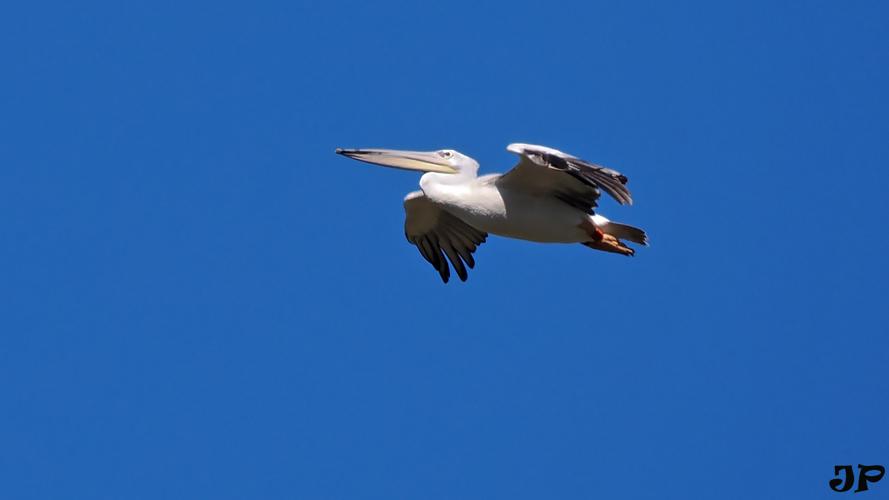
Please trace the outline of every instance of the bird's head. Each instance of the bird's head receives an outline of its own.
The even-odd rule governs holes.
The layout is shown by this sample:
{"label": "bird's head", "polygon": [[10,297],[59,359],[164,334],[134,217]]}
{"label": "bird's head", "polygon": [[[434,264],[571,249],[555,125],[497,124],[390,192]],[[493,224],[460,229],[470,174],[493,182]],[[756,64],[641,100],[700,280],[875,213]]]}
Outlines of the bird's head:
{"label": "bird's head", "polygon": [[336,153],[364,162],[383,166],[411,170],[449,174],[458,174],[466,172],[476,172],[479,164],[472,158],[452,149],[444,149],[426,152],[393,150],[389,149],[351,149],[337,148]]}

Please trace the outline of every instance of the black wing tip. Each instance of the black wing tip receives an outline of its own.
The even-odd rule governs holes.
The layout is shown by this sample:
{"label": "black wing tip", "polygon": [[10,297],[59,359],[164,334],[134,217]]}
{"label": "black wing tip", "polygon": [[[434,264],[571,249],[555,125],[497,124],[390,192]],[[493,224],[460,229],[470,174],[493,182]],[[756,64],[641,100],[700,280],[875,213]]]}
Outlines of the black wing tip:
{"label": "black wing tip", "polygon": [[444,262],[439,263],[438,271],[440,276],[444,283],[448,283],[450,279],[450,271],[447,262]]}

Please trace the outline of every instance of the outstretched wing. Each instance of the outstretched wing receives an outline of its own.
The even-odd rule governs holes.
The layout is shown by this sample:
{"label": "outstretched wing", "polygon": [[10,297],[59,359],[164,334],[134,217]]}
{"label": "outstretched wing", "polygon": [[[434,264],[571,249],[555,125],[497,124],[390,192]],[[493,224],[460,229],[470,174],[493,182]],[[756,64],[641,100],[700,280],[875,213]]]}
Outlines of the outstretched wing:
{"label": "outstretched wing", "polygon": [[448,259],[462,282],[468,278],[466,267],[473,268],[475,263],[472,253],[487,239],[487,233],[478,230],[434,204],[420,190],[407,195],[404,201],[406,215],[405,226],[405,234],[408,241],[416,246],[421,254],[439,273],[443,281],[447,283],[450,276]]}
{"label": "outstretched wing", "polygon": [[526,192],[553,196],[571,205],[588,212],[592,214],[600,195],[600,188],[604,190],[621,204],[632,204],[632,198],[626,186],[627,178],[618,172],[600,165],[594,164],[554,149],[543,146],[516,143],[508,145],[507,150],[520,155],[520,161],[515,167],[497,180],[498,185]]}

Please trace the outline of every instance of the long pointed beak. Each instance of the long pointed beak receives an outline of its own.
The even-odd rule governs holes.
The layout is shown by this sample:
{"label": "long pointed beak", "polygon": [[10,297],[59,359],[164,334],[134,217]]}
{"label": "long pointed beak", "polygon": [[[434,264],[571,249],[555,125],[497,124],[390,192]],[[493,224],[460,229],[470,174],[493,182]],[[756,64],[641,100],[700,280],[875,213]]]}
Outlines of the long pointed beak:
{"label": "long pointed beak", "polygon": [[349,149],[337,148],[335,153],[357,160],[368,163],[395,168],[421,171],[454,174],[459,170],[454,167],[445,159],[433,152],[404,151],[384,149]]}

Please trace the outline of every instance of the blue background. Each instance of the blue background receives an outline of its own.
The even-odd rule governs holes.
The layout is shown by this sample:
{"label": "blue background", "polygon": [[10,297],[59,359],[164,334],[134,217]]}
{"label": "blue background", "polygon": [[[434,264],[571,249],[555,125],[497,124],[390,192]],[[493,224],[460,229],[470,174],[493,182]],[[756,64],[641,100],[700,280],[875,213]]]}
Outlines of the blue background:
{"label": "blue background", "polygon": [[[889,41],[886,2],[684,2],[192,3],[163,2],[7,4],[0,19],[0,497],[11,499],[297,498],[301,499],[606,498],[836,498],[828,486],[835,464],[889,463],[887,200]],[[468,282],[444,284],[403,237],[402,196],[417,188],[418,175],[361,164],[333,155],[334,147],[454,148],[480,160],[482,173],[505,171],[516,161],[504,146],[517,141],[550,145],[628,174],[636,204],[628,208],[603,200],[604,215],[646,228],[653,242],[631,259],[591,251],[579,245],[541,245],[492,237],[480,249]],[[867,495],[889,497],[889,478]]]}

